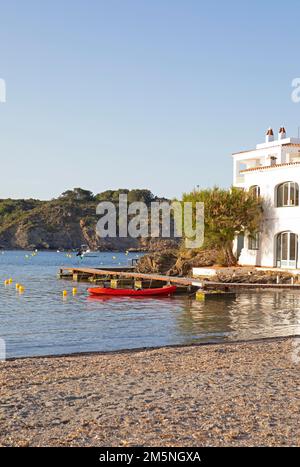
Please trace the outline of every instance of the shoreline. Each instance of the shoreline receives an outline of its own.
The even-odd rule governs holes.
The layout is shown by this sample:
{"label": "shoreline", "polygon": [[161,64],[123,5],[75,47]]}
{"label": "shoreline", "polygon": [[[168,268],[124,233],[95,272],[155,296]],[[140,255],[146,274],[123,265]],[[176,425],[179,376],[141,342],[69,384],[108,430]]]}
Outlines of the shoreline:
{"label": "shoreline", "polygon": [[126,348],[117,350],[97,351],[88,351],[56,354],[36,355],[30,356],[10,357],[6,358],[5,362],[32,359],[46,359],[71,357],[95,356],[118,355],[147,352],[148,351],[153,351],[165,349],[175,349],[211,346],[254,344],[265,343],[280,340],[286,340],[300,338],[300,334],[292,334],[294,335],[265,337],[254,339],[237,340],[218,342],[203,342],[187,344],[172,344],[157,346],[130,348]]}
{"label": "shoreline", "polygon": [[300,446],[300,388],[297,376],[300,364],[300,341],[297,337],[270,338],[252,341],[166,347],[107,353],[25,358],[10,360],[0,365],[1,404],[0,423],[0,446],[9,446],[218,446]]}

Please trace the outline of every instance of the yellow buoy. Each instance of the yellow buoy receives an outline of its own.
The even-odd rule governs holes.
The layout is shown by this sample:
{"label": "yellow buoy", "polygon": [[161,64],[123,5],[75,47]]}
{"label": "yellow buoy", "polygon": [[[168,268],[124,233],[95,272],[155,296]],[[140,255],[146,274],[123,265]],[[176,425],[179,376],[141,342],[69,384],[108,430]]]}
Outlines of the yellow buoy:
{"label": "yellow buoy", "polygon": [[25,287],[21,285],[20,284],[18,289],[20,293],[23,293],[25,291]]}
{"label": "yellow buoy", "polygon": [[200,301],[204,301],[205,299],[205,293],[204,293],[199,290],[196,293],[196,300]]}
{"label": "yellow buoy", "polygon": [[12,277],[11,279],[10,277],[8,281],[10,285],[13,281]]}
{"label": "yellow buoy", "polygon": [[15,289],[19,289],[20,285],[19,283],[16,283],[15,287],[17,288]]}
{"label": "yellow buoy", "polygon": [[62,290],[64,291],[62,292],[64,297],[68,296],[67,295],[67,291],[66,290]]}
{"label": "yellow buoy", "polygon": [[8,283],[8,280],[5,280],[4,283],[4,285],[8,285],[9,281]]}
{"label": "yellow buoy", "polygon": [[75,294],[77,293],[77,289],[75,286],[72,290],[72,293]]}

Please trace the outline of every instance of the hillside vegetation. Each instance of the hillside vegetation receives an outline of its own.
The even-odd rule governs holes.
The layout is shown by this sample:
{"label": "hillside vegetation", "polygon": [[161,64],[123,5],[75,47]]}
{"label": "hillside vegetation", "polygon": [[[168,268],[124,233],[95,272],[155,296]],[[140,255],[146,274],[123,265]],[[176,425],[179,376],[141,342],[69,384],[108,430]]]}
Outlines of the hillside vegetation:
{"label": "hillside vegetation", "polygon": [[0,248],[11,249],[76,249],[82,244],[86,244],[93,249],[108,250],[124,250],[129,248],[147,250],[174,246],[178,242],[161,239],[99,238],[96,234],[96,224],[99,218],[96,214],[96,205],[102,201],[110,201],[117,205],[120,193],[126,193],[128,197],[128,202],[143,201],[149,206],[151,201],[160,200],[148,190],[130,190],[126,189],[108,190],[94,195],[91,191],[80,188],[75,188],[62,193],[58,198],[47,201],[31,199],[24,200],[0,199]]}

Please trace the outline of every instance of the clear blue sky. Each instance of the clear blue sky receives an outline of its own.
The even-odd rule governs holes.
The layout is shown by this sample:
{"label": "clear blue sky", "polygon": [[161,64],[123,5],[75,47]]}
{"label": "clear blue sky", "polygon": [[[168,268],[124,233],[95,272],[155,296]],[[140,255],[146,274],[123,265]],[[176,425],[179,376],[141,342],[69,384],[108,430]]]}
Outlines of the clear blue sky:
{"label": "clear blue sky", "polygon": [[283,1],[117,0],[13,0],[0,2],[0,77],[7,83],[7,102],[0,105],[0,197],[36,197],[44,199],[55,197],[66,189],[78,186],[98,192],[111,188],[150,188],[156,195],[177,196],[199,184],[204,187],[213,185],[230,186],[232,174],[230,153],[263,141],[265,129],[271,124],[275,129],[285,123],[289,135],[297,135],[297,128],[300,124],[300,105],[291,101],[291,81],[300,75],[299,49],[300,39],[300,1]]}

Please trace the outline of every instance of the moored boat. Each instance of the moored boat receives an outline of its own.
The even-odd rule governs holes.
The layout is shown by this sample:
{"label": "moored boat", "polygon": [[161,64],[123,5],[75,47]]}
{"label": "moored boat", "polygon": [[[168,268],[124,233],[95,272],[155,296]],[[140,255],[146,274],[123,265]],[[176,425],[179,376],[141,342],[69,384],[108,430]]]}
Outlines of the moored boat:
{"label": "moored boat", "polygon": [[110,288],[106,287],[102,288],[102,287],[89,288],[88,291],[91,295],[98,296],[102,295],[121,296],[167,296],[173,294],[176,290],[177,286],[168,286],[159,288],[137,289],[126,289]]}

